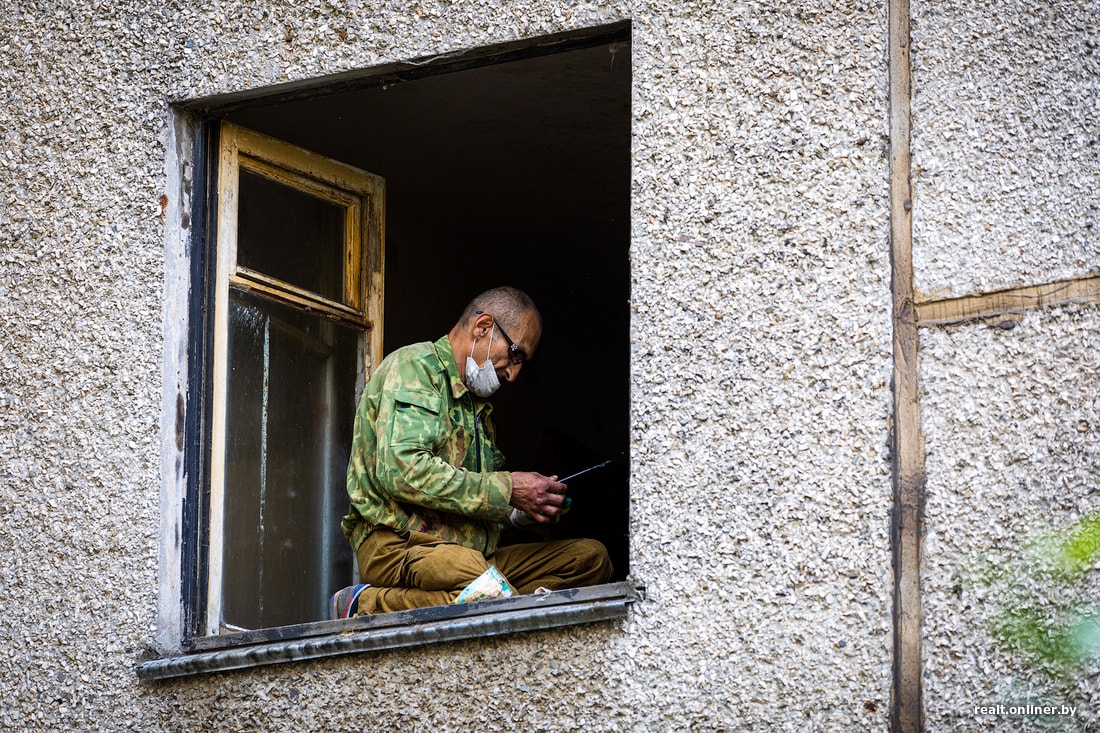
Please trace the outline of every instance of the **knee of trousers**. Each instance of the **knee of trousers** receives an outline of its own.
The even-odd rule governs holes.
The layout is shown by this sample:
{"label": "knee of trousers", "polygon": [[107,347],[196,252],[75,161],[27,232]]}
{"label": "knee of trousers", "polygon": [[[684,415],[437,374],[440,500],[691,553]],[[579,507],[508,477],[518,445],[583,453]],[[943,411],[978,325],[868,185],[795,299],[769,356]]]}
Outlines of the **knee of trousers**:
{"label": "knee of trousers", "polygon": [[611,576],[613,570],[608,551],[602,542],[592,539],[578,539],[573,548],[583,566],[590,568],[592,572],[598,576],[602,576],[605,581]]}
{"label": "knee of trousers", "polygon": [[483,573],[489,566],[483,554],[475,550],[456,544],[445,543],[431,546],[423,546],[410,549],[404,575],[408,585],[435,590],[465,585]]}

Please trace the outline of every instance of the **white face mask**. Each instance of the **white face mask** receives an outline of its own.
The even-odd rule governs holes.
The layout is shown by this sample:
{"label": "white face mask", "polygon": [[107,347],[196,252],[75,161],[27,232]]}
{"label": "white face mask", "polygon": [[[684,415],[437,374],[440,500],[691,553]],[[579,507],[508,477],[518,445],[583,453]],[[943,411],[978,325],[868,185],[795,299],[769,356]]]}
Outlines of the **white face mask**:
{"label": "white face mask", "polygon": [[473,355],[476,344],[476,337],[471,347],[471,351],[467,358],[464,383],[476,396],[484,398],[489,397],[499,388],[500,384],[496,371],[491,362],[489,356],[491,349],[494,328],[490,328],[489,352],[487,351],[486,359],[483,365],[479,367],[474,359]]}

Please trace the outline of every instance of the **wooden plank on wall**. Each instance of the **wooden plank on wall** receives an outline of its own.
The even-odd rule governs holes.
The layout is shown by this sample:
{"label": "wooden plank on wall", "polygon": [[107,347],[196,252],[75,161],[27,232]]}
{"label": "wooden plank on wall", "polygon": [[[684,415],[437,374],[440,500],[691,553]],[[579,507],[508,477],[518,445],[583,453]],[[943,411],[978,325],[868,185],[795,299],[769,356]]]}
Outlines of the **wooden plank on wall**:
{"label": "wooden plank on wall", "polygon": [[925,477],[923,440],[921,435],[918,381],[918,330],[913,311],[914,297],[912,252],[911,124],[911,75],[909,37],[910,8],[908,0],[890,0],[888,7],[891,241],[893,316],[893,396],[892,439],[894,489],[892,535],[894,583],[893,630],[893,681],[890,728],[896,733],[915,733],[923,728],[922,686],[920,568]]}
{"label": "wooden plank on wall", "polygon": [[917,303],[915,307],[916,322],[918,326],[952,323],[1007,314],[1013,314],[1030,308],[1069,303],[1100,303],[1100,275],[988,293]]}

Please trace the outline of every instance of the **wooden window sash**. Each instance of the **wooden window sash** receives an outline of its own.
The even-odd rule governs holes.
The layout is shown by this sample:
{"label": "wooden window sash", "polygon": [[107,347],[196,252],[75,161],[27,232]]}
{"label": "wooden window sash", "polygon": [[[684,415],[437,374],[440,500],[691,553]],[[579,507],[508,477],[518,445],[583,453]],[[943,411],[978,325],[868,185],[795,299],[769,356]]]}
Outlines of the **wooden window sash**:
{"label": "wooden window sash", "polygon": [[[261,134],[223,121],[219,155],[214,314],[208,529],[205,632],[207,636],[222,634],[222,586],[224,578],[224,551],[225,465],[227,405],[228,323],[230,288],[258,292],[293,307],[331,317],[363,329],[365,342],[361,380],[382,358],[381,327],[383,291],[384,223],[384,178]],[[239,172],[241,168],[269,177],[278,182],[347,208],[344,248],[344,303],[337,303],[312,292],[237,264],[237,215],[239,203]]]}

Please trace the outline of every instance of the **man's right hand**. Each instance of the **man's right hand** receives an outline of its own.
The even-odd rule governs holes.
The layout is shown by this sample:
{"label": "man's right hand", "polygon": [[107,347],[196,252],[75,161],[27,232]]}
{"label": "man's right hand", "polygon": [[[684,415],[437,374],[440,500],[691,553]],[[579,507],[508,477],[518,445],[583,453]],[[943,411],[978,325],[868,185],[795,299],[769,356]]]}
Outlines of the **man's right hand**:
{"label": "man's right hand", "polygon": [[534,472],[511,472],[513,482],[511,506],[527,513],[538,523],[547,523],[562,510],[562,506],[565,500],[566,485],[557,481],[555,476],[550,477]]}

